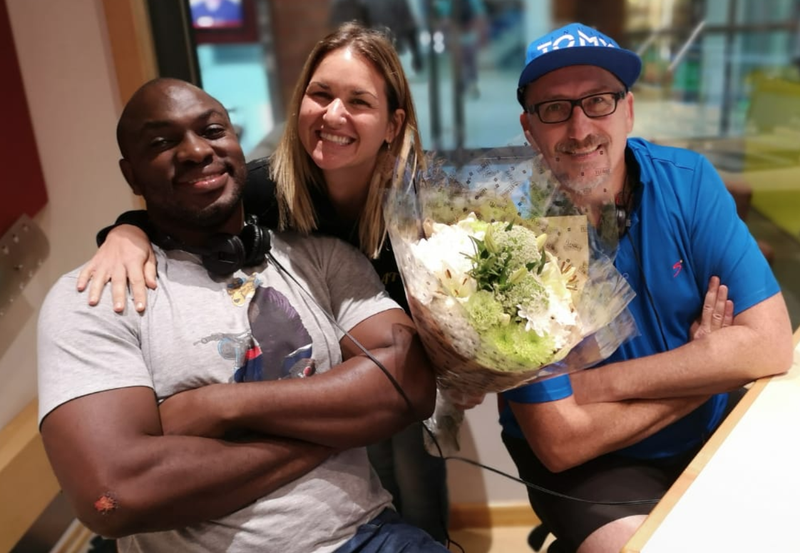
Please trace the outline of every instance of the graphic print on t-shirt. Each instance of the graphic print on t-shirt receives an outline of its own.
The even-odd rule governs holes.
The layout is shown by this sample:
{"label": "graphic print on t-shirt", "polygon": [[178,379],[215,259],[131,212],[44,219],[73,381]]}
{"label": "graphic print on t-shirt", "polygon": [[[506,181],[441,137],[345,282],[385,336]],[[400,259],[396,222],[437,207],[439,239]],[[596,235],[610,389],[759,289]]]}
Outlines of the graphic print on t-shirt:
{"label": "graphic print on t-shirt", "polygon": [[[254,356],[255,349],[253,336],[249,331],[237,333],[216,333],[202,337],[195,345],[216,342],[219,355],[224,359],[232,361],[233,370],[236,371],[247,364]],[[238,307],[246,306],[248,300],[254,296],[262,281],[256,272],[246,278],[235,277],[226,285],[226,290],[233,304]]]}
{"label": "graphic print on t-shirt", "polygon": [[276,380],[286,378],[312,376],[315,371],[315,363],[312,357],[312,341],[297,312],[284,295],[273,288],[258,287],[248,307],[248,316],[255,345],[247,351],[245,363],[236,372],[233,379],[237,382]]}
{"label": "graphic print on t-shirt", "polygon": [[253,349],[253,339],[249,331],[236,334],[226,333],[217,333],[206,336],[194,344],[206,344],[210,342],[216,342],[219,355],[224,359],[233,361],[233,368],[236,369],[242,366],[249,357],[250,353]]}
{"label": "graphic print on t-shirt", "polygon": [[247,300],[253,296],[261,283],[261,280],[255,272],[245,280],[240,277],[236,277],[227,285],[227,291],[234,305],[238,306],[242,306],[246,304]]}

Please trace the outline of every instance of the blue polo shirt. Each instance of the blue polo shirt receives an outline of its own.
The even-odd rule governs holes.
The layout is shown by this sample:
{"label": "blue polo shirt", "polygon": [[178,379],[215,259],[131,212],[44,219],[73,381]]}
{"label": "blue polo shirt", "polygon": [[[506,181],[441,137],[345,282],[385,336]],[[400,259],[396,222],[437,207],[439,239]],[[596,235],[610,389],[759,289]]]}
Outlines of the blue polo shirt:
{"label": "blue polo shirt", "polygon": [[[729,287],[729,298],[734,301],[735,314],[742,312],[779,292],[779,286],[769,266],[748,229],[738,216],[733,199],[715,169],[703,156],[688,150],[655,145],[641,139],[628,139],[628,147],[640,169],[640,180],[629,230],[620,242],[614,264],[637,294],[629,306],[640,333],[622,345],[604,364],[642,357],[680,347],[689,341],[689,329],[700,313],[710,277],[716,275]],[[721,421],[728,394],[718,394],[687,416],[647,438],[616,453],[638,458],[655,458],[671,456],[686,451],[704,441]],[[572,394],[568,376],[564,375],[524,386],[504,393],[505,400],[523,403],[538,403],[562,399]],[[521,430],[507,404],[501,411],[500,421],[505,432],[523,438]],[[653,301],[647,297],[645,282]]]}

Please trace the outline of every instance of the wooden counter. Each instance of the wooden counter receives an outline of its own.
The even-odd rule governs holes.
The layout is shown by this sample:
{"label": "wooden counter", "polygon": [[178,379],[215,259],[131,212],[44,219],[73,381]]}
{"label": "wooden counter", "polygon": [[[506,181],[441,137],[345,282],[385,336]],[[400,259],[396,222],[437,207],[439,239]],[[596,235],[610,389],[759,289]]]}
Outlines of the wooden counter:
{"label": "wooden counter", "polygon": [[56,495],[60,488],[47,459],[37,425],[37,402],[34,400],[5,427],[0,430],[0,553],[10,551]]}
{"label": "wooden counter", "polygon": [[754,383],[740,402],[661,500],[644,523],[623,549],[623,553],[638,553],[711,552],[800,551],[800,532],[797,527],[800,495],[800,328],[794,334],[795,349],[793,366],[786,375],[762,379]]}

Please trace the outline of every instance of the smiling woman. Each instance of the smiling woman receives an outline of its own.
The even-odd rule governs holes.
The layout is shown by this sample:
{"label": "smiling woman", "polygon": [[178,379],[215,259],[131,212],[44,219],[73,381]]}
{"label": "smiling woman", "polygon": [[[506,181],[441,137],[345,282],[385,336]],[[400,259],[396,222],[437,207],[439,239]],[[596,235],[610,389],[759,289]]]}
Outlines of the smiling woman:
{"label": "smiling woman", "polygon": [[360,212],[366,200],[369,189],[368,184],[376,168],[376,153],[384,145],[389,145],[396,136],[405,117],[405,112],[398,108],[390,111],[385,92],[385,86],[382,76],[363,56],[346,47],[332,52],[322,61],[314,72],[303,97],[297,122],[300,140],[316,165],[322,170],[329,194],[336,203],[346,207],[350,217]]}
{"label": "smiling woman", "polygon": [[308,197],[311,190],[325,191],[340,222],[351,232],[357,226],[359,247],[368,256],[378,258],[385,233],[381,207],[383,192],[389,181],[387,162],[397,156],[404,141],[410,142],[417,155],[422,153],[415,111],[408,83],[396,52],[384,35],[353,24],[345,24],[315,46],[305,63],[289,105],[286,127],[272,160],[272,175],[276,183],[282,224],[306,232],[318,228],[316,208]]}

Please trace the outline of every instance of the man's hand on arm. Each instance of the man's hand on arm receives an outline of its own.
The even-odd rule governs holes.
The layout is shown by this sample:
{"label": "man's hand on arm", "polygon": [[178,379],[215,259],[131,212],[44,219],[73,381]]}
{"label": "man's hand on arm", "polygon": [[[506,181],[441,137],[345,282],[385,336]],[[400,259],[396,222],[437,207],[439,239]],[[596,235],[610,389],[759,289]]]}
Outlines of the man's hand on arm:
{"label": "man's hand on arm", "polygon": [[301,441],[267,437],[236,443],[199,437],[163,436],[154,391],[145,387],[130,387],[87,395],[63,404],[47,415],[42,424],[41,430],[46,450],[61,485],[71,502],[80,520],[90,529],[104,536],[119,537],[135,533],[168,530],[221,517],[245,506],[309,472],[334,453],[332,449]]}
{"label": "man's hand on arm", "polygon": [[689,334],[690,340],[696,340],[708,335],[722,328],[731,326],[733,322],[734,305],[732,301],[728,299],[728,287],[720,283],[719,278],[712,276],[704,301],[700,317],[692,324]]}
{"label": "man's hand on arm", "polygon": [[[432,412],[435,401],[434,375],[412,323],[401,309],[392,309],[370,317],[356,326],[351,333],[392,375],[409,400],[409,404],[382,370],[346,337],[341,340],[344,362],[323,373],[306,378],[285,379],[277,381],[211,385],[177,395],[162,405],[166,432],[219,436],[230,430],[241,429],[302,440],[340,449],[366,445],[390,436],[413,422],[427,418]],[[202,406],[202,414],[195,406]]]}
{"label": "man's hand on arm", "polygon": [[792,362],[792,330],[783,296],[779,293],[736,315],[730,324],[726,324],[727,298],[721,319],[717,318],[720,302],[714,299],[714,308],[704,310],[701,320],[711,317],[712,323],[698,325],[693,339],[686,344],[670,351],[575,373],[572,379],[574,392],[579,403],[619,401],[633,399],[677,398],[684,396],[705,395],[730,391],[759,378],[787,372]]}

